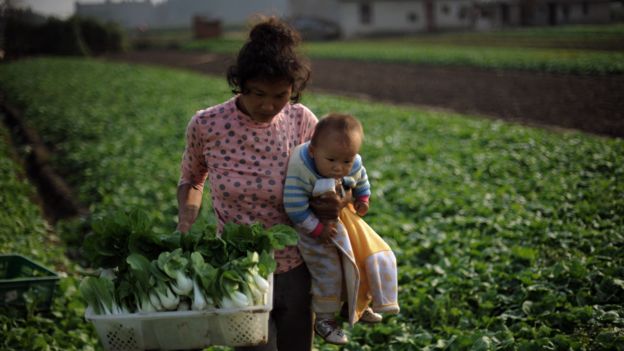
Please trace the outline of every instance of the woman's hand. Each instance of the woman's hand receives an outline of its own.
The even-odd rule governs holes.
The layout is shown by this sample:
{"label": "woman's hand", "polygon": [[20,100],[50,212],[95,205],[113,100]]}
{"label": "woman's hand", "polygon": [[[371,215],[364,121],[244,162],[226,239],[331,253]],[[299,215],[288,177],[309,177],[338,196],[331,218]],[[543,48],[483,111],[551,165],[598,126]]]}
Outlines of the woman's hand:
{"label": "woman's hand", "polygon": [[188,184],[183,184],[178,187],[177,197],[178,201],[178,222],[176,230],[182,233],[186,233],[188,232],[198,216],[202,200],[202,193],[201,189],[197,189]]}
{"label": "woman's hand", "polygon": [[193,223],[197,217],[199,213],[199,206],[188,205],[190,206],[184,206],[179,209],[178,222],[176,230],[184,234],[188,232],[191,228]]}
{"label": "woman's hand", "polygon": [[345,192],[345,196],[341,198],[340,196],[335,193],[328,192],[323,194],[320,196],[312,198],[309,203],[312,210],[319,220],[323,221],[328,220],[334,220],[338,218],[340,210],[349,204],[352,200],[351,190]]}

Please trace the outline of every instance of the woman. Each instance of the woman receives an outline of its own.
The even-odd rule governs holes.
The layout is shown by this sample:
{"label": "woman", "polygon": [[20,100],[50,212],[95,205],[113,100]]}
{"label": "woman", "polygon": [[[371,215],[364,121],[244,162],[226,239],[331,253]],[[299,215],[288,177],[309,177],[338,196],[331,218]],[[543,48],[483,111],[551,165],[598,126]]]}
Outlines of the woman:
{"label": "woman", "polygon": [[[278,224],[291,224],[283,208],[282,195],[289,154],[293,148],[311,138],[318,119],[309,109],[297,103],[310,75],[309,65],[294,51],[301,40],[299,35],[285,23],[273,17],[254,26],[238,55],[236,64],[229,68],[227,78],[236,96],[220,104],[197,112],[187,126],[187,142],[181,166],[181,176],[178,188],[179,219],[178,230],[186,233],[197,218],[201,202],[203,185],[208,176],[214,210],[220,226],[228,222],[247,224],[259,222],[268,227]],[[240,350],[310,350],[312,343],[312,314],[310,308],[310,274],[295,246],[274,252],[277,265],[274,277],[274,300],[269,322],[269,344]],[[329,204],[329,212],[337,217],[338,201]]]}

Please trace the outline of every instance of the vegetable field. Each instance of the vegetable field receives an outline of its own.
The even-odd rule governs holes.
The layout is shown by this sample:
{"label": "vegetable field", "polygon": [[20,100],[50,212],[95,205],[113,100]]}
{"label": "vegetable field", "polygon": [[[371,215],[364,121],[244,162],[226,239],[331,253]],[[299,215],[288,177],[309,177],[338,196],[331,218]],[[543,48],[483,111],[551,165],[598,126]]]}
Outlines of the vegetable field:
{"label": "vegetable field", "polygon": [[39,206],[34,202],[35,190],[27,181],[15,153],[11,150],[8,130],[0,125],[0,201],[0,253],[17,253],[28,257],[60,273],[61,278],[53,303],[51,313],[40,314],[33,311],[33,304],[28,304],[27,311],[18,313],[11,310],[0,308],[0,350],[94,350],[97,342],[92,326],[85,324],[84,317],[85,306],[78,292],[79,275],[80,267],[64,256],[65,244],[59,240],[54,231],[42,218]]}
{"label": "vegetable field", "polygon": [[[390,243],[396,254],[399,267],[399,300],[402,312],[375,326],[357,325],[348,331],[351,341],[346,350],[624,350],[624,140],[600,138],[579,133],[557,133],[472,117],[317,94],[305,94],[304,101],[319,117],[330,111],[350,112],[362,120],[366,135],[362,155],[367,166],[373,192],[367,222]],[[41,58],[0,65],[0,88],[8,102],[21,108],[25,120],[53,151],[52,166],[66,178],[90,213],[86,218],[62,221],[49,228],[31,200],[35,191],[24,178],[18,159],[9,147],[8,132],[0,128],[1,176],[0,252],[20,252],[65,273],[51,313],[0,316],[0,348],[11,350],[40,350],[100,349],[94,330],[82,317],[86,303],[76,288],[86,269],[59,254],[65,249],[78,246],[84,233],[93,233],[92,225],[107,214],[134,209],[145,211],[158,234],[168,234],[174,231],[177,211],[175,195],[186,124],[195,110],[220,102],[231,95],[225,81],[172,70],[77,59]],[[210,203],[206,200],[201,214],[203,221],[211,221]],[[317,340],[318,350],[338,350]]]}
{"label": "vegetable field", "polygon": [[[410,63],[449,66],[462,66],[492,69],[515,69],[531,71],[584,74],[620,74],[624,72],[624,48],[621,43],[624,39],[624,26],[620,24],[605,26],[574,26],[551,28],[518,29],[492,32],[452,33],[429,35],[419,35],[397,38],[360,39],[343,41],[311,42],[304,43],[304,51],[312,58],[356,60]],[[188,41],[182,46],[189,50],[202,50],[229,54],[237,52],[243,41],[235,38]]]}

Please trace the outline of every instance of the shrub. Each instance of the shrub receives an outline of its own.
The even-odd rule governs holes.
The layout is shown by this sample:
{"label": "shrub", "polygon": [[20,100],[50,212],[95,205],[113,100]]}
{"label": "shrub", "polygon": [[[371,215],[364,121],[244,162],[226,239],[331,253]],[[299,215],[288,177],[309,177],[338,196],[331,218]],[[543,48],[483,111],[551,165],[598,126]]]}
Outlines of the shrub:
{"label": "shrub", "polygon": [[90,18],[72,17],[66,20],[62,20],[50,17],[43,21],[35,21],[27,12],[13,11],[6,14],[5,18],[4,43],[5,56],[9,59],[35,55],[55,55],[78,56],[98,55],[107,52],[114,52],[121,51],[123,47],[123,32],[116,24],[104,24]]}

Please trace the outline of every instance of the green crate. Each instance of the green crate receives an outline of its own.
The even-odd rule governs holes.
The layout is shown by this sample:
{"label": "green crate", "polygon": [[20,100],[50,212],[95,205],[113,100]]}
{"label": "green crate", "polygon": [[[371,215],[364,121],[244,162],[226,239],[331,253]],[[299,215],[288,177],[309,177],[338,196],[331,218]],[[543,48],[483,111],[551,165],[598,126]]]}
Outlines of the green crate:
{"label": "green crate", "polygon": [[0,307],[12,307],[23,308],[26,304],[25,293],[36,301],[36,310],[49,310],[51,305],[56,285],[59,279],[58,275],[54,272],[36,263],[24,256],[14,254],[0,255]]}

